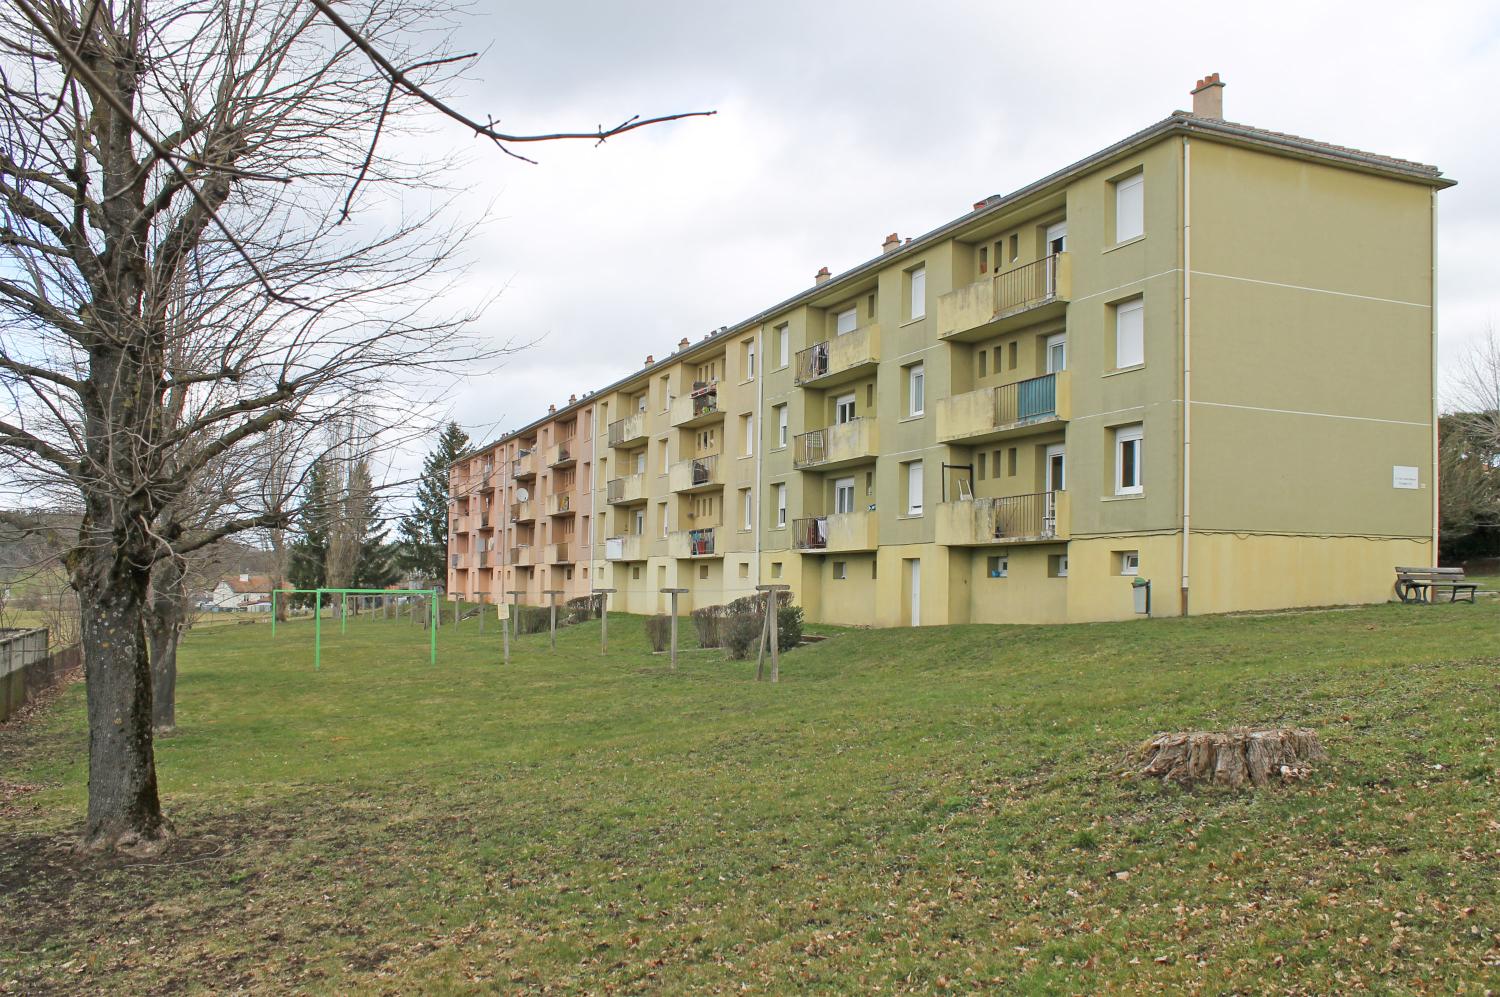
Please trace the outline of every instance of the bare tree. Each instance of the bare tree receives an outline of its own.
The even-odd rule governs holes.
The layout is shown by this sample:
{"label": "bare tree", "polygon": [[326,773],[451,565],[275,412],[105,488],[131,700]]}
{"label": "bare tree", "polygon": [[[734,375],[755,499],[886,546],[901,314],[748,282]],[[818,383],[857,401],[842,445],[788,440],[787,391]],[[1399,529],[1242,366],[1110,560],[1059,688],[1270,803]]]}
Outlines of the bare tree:
{"label": "bare tree", "polygon": [[[303,432],[353,417],[388,426],[437,375],[477,352],[467,330],[476,312],[438,314],[432,306],[461,271],[454,253],[468,232],[446,223],[441,197],[447,164],[378,153],[377,138],[418,132],[432,106],[464,121],[438,99],[455,65],[445,39],[432,31],[445,13],[417,0],[368,0],[340,6],[344,17],[315,0],[12,0],[0,14],[0,372],[5,390],[0,435],[10,474],[42,497],[54,494],[80,503],[83,521],[64,562],[81,607],[89,721],[89,798],[85,846],[152,849],[169,834],[157,793],[146,626],[151,572],[243,530],[281,528],[287,514],[254,479],[237,476],[217,515],[197,523],[170,513],[217,462],[236,463],[274,431]],[[579,135],[509,136],[494,133],[497,144]],[[194,349],[173,348],[190,328]]]}

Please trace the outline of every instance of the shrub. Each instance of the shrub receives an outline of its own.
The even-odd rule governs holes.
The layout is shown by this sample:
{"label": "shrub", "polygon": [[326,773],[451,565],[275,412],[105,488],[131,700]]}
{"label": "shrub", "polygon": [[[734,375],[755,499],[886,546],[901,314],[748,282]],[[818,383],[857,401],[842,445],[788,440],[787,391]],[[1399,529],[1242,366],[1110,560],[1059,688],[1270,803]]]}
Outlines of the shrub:
{"label": "shrub", "polygon": [[802,606],[778,605],[777,631],[778,649],[783,651],[795,648],[799,644],[803,634],[804,616]]}
{"label": "shrub", "polygon": [[708,606],[692,611],[691,615],[698,635],[699,647],[722,647],[724,624],[729,615],[728,608],[724,606]]}
{"label": "shrub", "polygon": [[763,625],[763,617],[757,614],[741,613],[728,617],[723,628],[723,645],[729,658],[736,660],[745,660],[755,651]]}
{"label": "shrub", "polygon": [[512,607],[512,616],[516,635],[521,635],[547,632],[550,628],[550,610],[546,607],[522,605]]}
{"label": "shrub", "polygon": [[584,596],[569,600],[565,603],[566,611],[564,618],[568,624],[580,623],[599,618],[602,595]]}
{"label": "shrub", "polygon": [[670,643],[671,623],[671,618],[664,614],[658,614],[646,619],[645,626],[647,637],[654,651],[660,652],[667,649]]}
{"label": "shrub", "polygon": [[756,596],[746,596],[734,600],[724,607],[727,616],[736,616],[750,614],[760,614],[764,604],[762,597]]}

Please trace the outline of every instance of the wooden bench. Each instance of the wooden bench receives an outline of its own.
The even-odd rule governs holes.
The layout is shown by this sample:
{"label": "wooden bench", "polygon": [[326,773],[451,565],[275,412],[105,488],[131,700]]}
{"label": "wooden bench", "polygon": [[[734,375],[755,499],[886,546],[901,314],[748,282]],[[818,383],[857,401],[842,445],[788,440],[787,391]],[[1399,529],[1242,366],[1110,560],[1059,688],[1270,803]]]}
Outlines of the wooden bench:
{"label": "wooden bench", "polygon": [[1447,568],[1397,567],[1395,589],[1402,602],[1430,603],[1437,601],[1433,596],[1440,590],[1448,590],[1451,602],[1456,602],[1461,594],[1467,595],[1468,602],[1474,603],[1478,585],[1466,580],[1464,569],[1456,567]]}

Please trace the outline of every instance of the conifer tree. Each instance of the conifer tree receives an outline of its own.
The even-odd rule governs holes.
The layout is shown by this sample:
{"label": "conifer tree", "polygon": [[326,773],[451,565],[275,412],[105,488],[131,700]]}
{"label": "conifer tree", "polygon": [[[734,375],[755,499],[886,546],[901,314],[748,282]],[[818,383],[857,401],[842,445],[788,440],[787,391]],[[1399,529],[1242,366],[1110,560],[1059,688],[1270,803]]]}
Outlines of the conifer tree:
{"label": "conifer tree", "polygon": [[456,422],[450,422],[440,433],[436,446],[426,458],[417,492],[415,508],[400,522],[400,566],[433,584],[442,585],[447,578],[446,565],[449,523],[449,467],[464,454],[470,443],[469,437]]}

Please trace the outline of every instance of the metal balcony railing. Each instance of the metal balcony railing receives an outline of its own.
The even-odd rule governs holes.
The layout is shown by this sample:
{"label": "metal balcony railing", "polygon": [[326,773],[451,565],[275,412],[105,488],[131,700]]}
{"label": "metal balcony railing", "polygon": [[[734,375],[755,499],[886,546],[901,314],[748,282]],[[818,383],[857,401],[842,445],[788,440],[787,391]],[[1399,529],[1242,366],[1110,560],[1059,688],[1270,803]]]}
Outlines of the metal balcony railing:
{"label": "metal balcony railing", "polygon": [[1003,314],[1022,310],[1040,305],[1054,298],[1057,294],[1058,254],[1052,254],[1034,262],[994,276],[994,300],[996,314]]}
{"label": "metal balcony railing", "polygon": [[707,455],[694,458],[691,462],[690,482],[693,487],[710,484],[716,480],[718,455]]}
{"label": "metal balcony railing", "polygon": [[688,530],[688,556],[710,555],[715,553],[715,528],[710,528]]}
{"label": "metal balcony railing", "polygon": [[611,423],[608,427],[607,438],[608,445],[612,447],[620,446],[624,441],[636,439],[644,435],[644,413],[637,413]]}
{"label": "metal balcony railing", "polygon": [[794,519],[791,524],[793,548],[797,550],[826,550],[828,539],[826,516]]}
{"label": "metal balcony railing", "polygon": [[973,501],[975,518],[976,538],[1004,540],[1011,539],[1045,539],[1057,536],[1057,492],[1049,491],[1008,497],[977,499]]}
{"label": "metal balcony railing", "polygon": [[1057,407],[1056,374],[1049,374],[997,387],[994,392],[994,425],[998,427],[1050,418],[1056,415]]}

